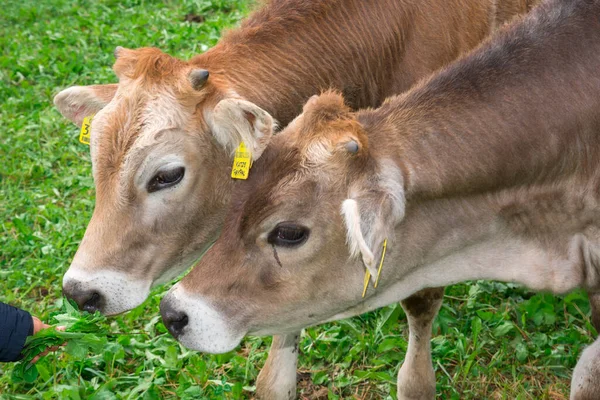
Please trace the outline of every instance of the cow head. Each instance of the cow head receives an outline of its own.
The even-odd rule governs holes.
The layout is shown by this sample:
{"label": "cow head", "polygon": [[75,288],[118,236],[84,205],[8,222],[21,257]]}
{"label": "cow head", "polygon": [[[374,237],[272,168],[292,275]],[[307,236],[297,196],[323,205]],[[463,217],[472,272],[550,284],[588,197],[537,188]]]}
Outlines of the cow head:
{"label": "cow head", "polygon": [[283,333],[320,322],[360,302],[366,266],[374,274],[385,238],[392,239],[395,226],[404,214],[403,176],[394,162],[374,158],[363,128],[337,93],[327,93],[309,100],[301,115],[276,137],[252,170],[249,180],[236,188],[222,235],[194,269],[170,291],[161,304],[161,312],[166,326],[186,347],[209,352],[225,352],[236,346],[246,333],[263,334]]}
{"label": "cow head", "polygon": [[64,292],[84,309],[112,314],[120,313],[141,304],[147,296],[152,285],[175,277],[199,257],[216,238],[221,228],[232,185],[230,175],[233,151],[243,139],[255,158],[259,157],[273,129],[273,120],[269,114],[255,105],[240,98],[230,89],[224,77],[189,62],[184,62],[151,48],[132,50],[117,47],[114,70],[119,82],[115,84],[71,87],[59,93],[53,101],[64,116],[80,127],[85,116],[92,116],[90,148],[96,193],[96,205],[83,239],[63,281]]}

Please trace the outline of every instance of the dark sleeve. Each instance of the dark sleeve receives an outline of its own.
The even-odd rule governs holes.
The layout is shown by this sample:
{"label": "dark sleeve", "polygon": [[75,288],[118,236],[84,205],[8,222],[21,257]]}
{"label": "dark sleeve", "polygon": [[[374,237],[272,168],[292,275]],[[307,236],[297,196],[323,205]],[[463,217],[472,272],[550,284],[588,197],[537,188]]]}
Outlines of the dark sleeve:
{"label": "dark sleeve", "polygon": [[27,336],[33,334],[33,321],[31,315],[27,312],[0,302],[0,362],[7,362],[18,361],[21,357],[21,352],[23,349]]}

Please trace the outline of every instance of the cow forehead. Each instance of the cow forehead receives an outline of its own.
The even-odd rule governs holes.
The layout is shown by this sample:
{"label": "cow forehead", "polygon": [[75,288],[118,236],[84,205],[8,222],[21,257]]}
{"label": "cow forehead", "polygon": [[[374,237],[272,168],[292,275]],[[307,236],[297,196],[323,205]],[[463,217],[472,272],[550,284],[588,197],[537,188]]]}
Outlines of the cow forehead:
{"label": "cow forehead", "polygon": [[[146,153],[159,143],[158,137],[162,131],[179,129],[184,130],[193,117],[194,109],[185,106],[169,87],[149,91],[131,90],[135,88],[125,88],[126,94],[118,93],[115,97],[94,119],[92,126],[92,143],[91,150],[94,176],[99,190],[101,185],[105,191],[116,185],[120,176],[127,175],[134,170],[131,164],[137,164],[142,153]],[[127,162],[133,159],[134,162]]]}
{"label": "cow forehead", "polygon": [[146,103],[142,115],[142,122],[145,128],[144,133],[149,132],[155,132],[164,129],[184,127],[190,120],[195,110],[191,107],[185,105],[177,95],[170,88],[166,88],[153,95]]}
{"label": "cow forehead", "polygon": [[[151,145],[155,140],[155,134],[163,130],[179,128],[183,129],[189,122],[195,110],[186,108],[173,92],[167,88],[146,93],[141,91],[133,92],[124,96],[119,94],[99,113],[97,124],[92,125],[92,141],[96,151],[92,153],[96,162],[108,161],[112,163],[118,162],[120,158],[128,153],[131,149]],[[103,153],[109,153],[112,157],[103,157]]]}
{"label": "cow forehead", "polygon": [[248,181],[240,182],[233,195],[233,201],[230,216],[230,221],[237,221],[241,236],[245,235],[251,228],[259,226],[265,219],[282,210],[292,210],[302,205],[311,204],[315,199],[316,191],[319,181],[319,174],[306,168],[303,164],[303,159],[300,149],[292,145],[276,146],[269,146],[251,169]]}

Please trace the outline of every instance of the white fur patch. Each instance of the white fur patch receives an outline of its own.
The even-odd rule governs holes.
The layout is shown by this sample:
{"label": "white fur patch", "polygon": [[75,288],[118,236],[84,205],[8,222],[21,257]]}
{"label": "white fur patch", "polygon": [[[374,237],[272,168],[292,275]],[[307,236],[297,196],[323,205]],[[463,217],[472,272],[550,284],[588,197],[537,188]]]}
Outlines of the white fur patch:
{"label": "white fur patch", "polygon": [[366,242],[362,233],[360,223],[360,216],[357,203],[354,199],[346,199],[342,204],[341,212],[344,217],[346,225],[346,236],[350,251],[351,256],[356,257],[360,252],[362,255],[363,263],[370,273],[372,278],[375,279],[377,272],[376,266],[374,264],[374,256]]}
{"label": "white fur patch", "polygon": [[161,302],[168,302],[168,306],[175,311],[184,312],[188,317],[189,322],[178,339],[181,344],[190,349],[215,354],[224,353],[232,350],[239,345],[246,332],[240,331],[233,327],[228,318],[223,315],[216,310],[207,302],[199,296],[188,294],[180,284],[175,284]]}
{"label": "white fur patch", "polygon": [[115,315],[132,309],[138,306],[144,302],[150,293],[151,281],[134,280],[131,276],[121,273],[106,269],[91,273],[83,269],[72,265],[63,278],[63,286],[72,285],[76,285],[78,290],[91,291],[98,291],[104,298],[105,303],[101,312],[106,315]]}

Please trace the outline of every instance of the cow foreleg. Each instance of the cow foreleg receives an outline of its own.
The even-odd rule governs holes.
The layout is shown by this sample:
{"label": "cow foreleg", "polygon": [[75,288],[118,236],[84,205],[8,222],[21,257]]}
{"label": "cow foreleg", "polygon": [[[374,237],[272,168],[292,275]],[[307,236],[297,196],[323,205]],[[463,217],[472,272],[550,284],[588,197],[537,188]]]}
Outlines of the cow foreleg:
{"label": "cow foreleg", "polygon": [[262,400],[290,400],[296,398],[298,347],[300,333],[274,336],[267,360],[263,368],[259,373],[256,386],[257,397]]}
{"label": "cow foreleg", "polygon": [[591,310],[591,315],[592,323],[595,327],[596,331],[600,333],[600,293],[588,293],[588,297],[590,302]]}
{"label": "cow foreleg", "polygon": [[441,306],[443,299],[444,288],[423,289],[400,303],[407,314],[409,330],[408,348],[404,362],[399,371],[397,383],[398,400],[427,400],[435,398],[436,384],[431,355],[432,324]]}
{"label": "cow foreleg", "polygon": [[597,400],[600,395],[600,338],[599,338],[584,350],[574,370],[571,383],[571,387],[570,400]]}
{"label": "cow foreleg", "polygon": [[[573,372],[571,384],[570,400],[588,400],[597,399],[600,393],[600,337],[583,351]],[[592,322],[596,330],[600,332],[600,293],[588,293],[591,307],[591,316]]]}

